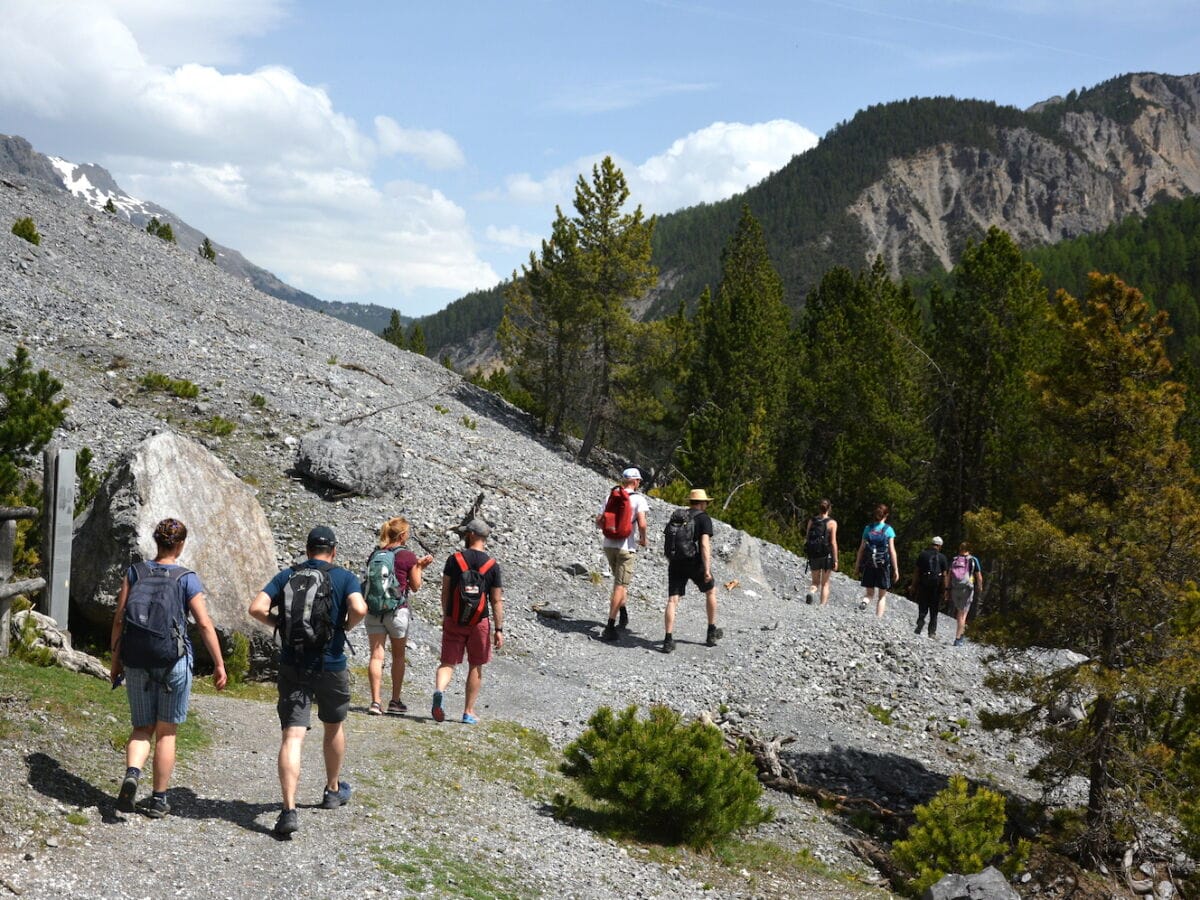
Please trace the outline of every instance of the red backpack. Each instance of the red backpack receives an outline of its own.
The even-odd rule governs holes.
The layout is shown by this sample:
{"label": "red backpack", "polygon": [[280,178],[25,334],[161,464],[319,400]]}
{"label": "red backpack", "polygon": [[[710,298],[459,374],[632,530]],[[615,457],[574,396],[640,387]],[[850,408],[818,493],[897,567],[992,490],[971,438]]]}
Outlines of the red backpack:
{"label": "red backpack", "polygon": [[495,560],[489,557],[477,570],[469,566],[462,552],[455,552],[454,558],[460,569],[460,579],[453,592],[449,614],[451,620],[461,626],[473,626],[482,619],[487,609],[488,593],[484,576],[495,564]]}
{"label": "red backpack", "polygon": [[605,538],[621,540],[628,538],[633,532],[633,506],[631,502],[630,493],[620,486],[616,486],[611,490],[602,515],[602,531]]}

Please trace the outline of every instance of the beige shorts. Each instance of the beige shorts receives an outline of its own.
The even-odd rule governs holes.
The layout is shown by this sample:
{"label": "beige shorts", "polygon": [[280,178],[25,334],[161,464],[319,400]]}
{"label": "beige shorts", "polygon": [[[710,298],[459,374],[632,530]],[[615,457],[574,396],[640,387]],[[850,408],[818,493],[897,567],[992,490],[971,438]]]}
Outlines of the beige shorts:
{"label": "beige shorts", "polygon": [[636,552],[622,548],[604,547],[604,552],[613,575],[615,585],[627,587],[631,584],[636,558]]}
{"label": "beige shorts", "polygon": [[410,608],[406,605],[383,615],[382,620],[378,614],[369,613],[364,620],[365,630],[368,635],[380,635],[385,634],[394,639],[402,639],[407,637],[410,623]]}

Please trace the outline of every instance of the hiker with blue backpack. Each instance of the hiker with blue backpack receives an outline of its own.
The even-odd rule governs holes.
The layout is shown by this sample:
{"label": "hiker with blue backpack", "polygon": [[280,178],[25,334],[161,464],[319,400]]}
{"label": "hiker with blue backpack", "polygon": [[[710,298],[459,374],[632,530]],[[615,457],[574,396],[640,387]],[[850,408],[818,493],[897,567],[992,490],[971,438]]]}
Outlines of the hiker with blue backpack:
{"label": "hiker with blue backpack", "polygon": [[[150,818],[162,818],[170,812],[166,791],[174,768],[177,727],[187,719],[192,680],[193,650],[187,632],[187,617],[190,612],[214,666],[213,681],[218,691],[225,687],[227,678],[217,635],[207,611],[203,584],[195,573],[178,563],[188,535],[186,525],[170,517],[159,522],[153,533],[157,553],[152,561],[136,563],[127,570],[119,590],[111,635],[112,662],[109,675],[114,689],[125,681],[133,727],[126,749],[126,771],[117,799],[117,810],[128,813],[138,811]],[[154,743],[152,795],[135,803],[141,773],[149,756],[152,738]]]}
{"label": "hiker with blue backpack", "polygon": [[964,541],[959,546],[957,555],[950,561],[949,576],[950,595],[954,606],[957,625],[954,646],[961,646],[965,644],[965,632],[966,622],[972,603],[982,595],[983,587],[983,579],[979,559],[971,554],[968,542]]}
{"label": "hiker with blue backpack", "polygon": [[875,616],[881,619],[886,609],[886,592],[899,580],[899,567],[895,544],[895,532],[887,522],[889,506],[880,502],[874,509],[874,523],[864,527],[856,560],[856,569],[861,572],[861,583],[866,593],[858,606],[860,610],[866,610],[871,600],[875,600]]}
{"label": "hiker with blue backpack", "polygon": [[443,612],[440,664],[436,672],[431,717],[440,724],[446,718],[442,699],[456,668],[466,657],[469,667],[466,682],[462,723],[476,725],[475,705],[482,686],[483,666],[491,660],[493,646],[499,650],[504,644],[504,611],[502,578],[499,564],[483,549],[491,528],[479,518],[474,518],[462,527],[465,548],[450,556],[443,569],[441,600]]}
{"label": "hiker with blue backpack", "polygon": [[391,673],[391,696],[387,709],[387,714],[398,715],[408,711],[401,698],[406,666],[405,654],[410,622],[409,594],[421,589],[425,567],[432,563],[434,556],[427,554],[419,559],[407,546],[410,533],[410,522],[403,516],[389,519],[381,528],[377,547],[368,558],[363,584],[367,610],[364,622],[370,649],[368,676],[371,699],[368,711],[369,715],[382,715],[381,686],[386,644],[390,638],[392,664]]}
{"label": "hiker with blue backpack", "polygon": [[296,796],[300,774],[303,742],[310,725],[314,702],[322,725],[325,786],[319,807],[332,810],[348,803],[352,787],[339,776],[346,749],[343,723],[349,711],[351,697],[345,635],[365,617],[367,610],[358,576],[334,564],[337,543],[334,531],[325,525],[312,528],[306,542],[306,560],[277,574],[251,601],[249,615],[275,631],[281,641],[277,708],[282,734],[277,764],[283,803],[273,832],[280,837],[288,837],[299,829]]}

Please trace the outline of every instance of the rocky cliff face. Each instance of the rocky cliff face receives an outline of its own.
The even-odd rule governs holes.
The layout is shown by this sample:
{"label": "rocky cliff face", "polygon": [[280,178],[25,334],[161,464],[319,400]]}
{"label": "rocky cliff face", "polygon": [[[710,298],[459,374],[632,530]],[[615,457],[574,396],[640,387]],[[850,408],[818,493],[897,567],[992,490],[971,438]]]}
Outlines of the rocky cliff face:
{"label": "rocky cliff face", "polygon": [[[1057,134],[1051,137],[1023,128],[998,131],[994,149],[944,144],[891,163],[887,175],[862,192],[850,210],[867,237],[867,260],[881,254],[894,273],[919,271],[932,261],[951,269],[965,241],[982,235],[992,225],[1006,230],[1023,245],[1046,244],[1100,230],[1132,213],[1143,212],[1155,199],[1184,197],[1200,191],[1200,74],[1175,79],[1152,74],[1129,76],[1128,92],[1140,108],[1129,124],[1092,111],[1063,112]],[[1053,111],[1055,103],[1041,106],[1042,115]]]}

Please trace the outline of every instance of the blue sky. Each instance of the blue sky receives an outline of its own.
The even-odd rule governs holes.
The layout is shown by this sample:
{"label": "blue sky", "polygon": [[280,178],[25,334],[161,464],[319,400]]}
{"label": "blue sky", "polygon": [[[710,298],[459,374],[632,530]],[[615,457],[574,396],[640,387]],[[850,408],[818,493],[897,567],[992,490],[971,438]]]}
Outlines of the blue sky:
{"label": "blue sky", "polygon": [[1200,72],[1200,23],[1193,0],[914,0],[910,2],[618,0],[591,4],[529,0],[448,3],[254,0],[0,0],[0,133],[21,134],[45,153],[107,166],[128,192],[159,204],[288,281],[323,298],[380,302],[412,316],[432,312],[470,289],[490,286],[519,266],[549,229],[556,203],[569,209],[574,179],[605,154],[613,155],[629,178],[634,202],[655,213],[722,198],[758,181],[864,106],[912,96],[945,95],[989,99],[1022,106],[1129,71]]}

